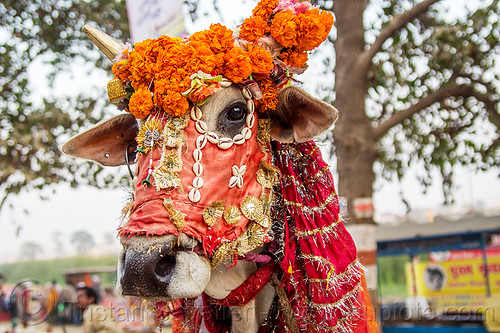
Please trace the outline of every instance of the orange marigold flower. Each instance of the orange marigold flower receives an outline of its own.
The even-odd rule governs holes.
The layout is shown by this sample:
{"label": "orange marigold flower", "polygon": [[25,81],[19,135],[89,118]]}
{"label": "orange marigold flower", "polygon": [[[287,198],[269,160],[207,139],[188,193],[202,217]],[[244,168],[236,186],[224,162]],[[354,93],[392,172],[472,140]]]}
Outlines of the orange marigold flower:
{"label": "orange marigold flower", "polygon": [[119,79],[123,82],[129,81],[130,71],[128,60],[125,59],[113,64],[112,69],[113,74],[114,72],[114,77]]}
{"label": "orange marigold flower", "polygon": [[144,118],[150,114],[154,106],[151,94],[149,90],[145,89],[140,89],[136,91],[132,95],[129,102],[129,110],[136,118],[140,119]]}
{"label": "orange marigold flower", "polygon": [[288,11],[278,12],[274,18],[271,27],[271,36],[280,44],[285,47],[292,47],[297,45],[298,30],[298,26],[296,21],[296,17],[291,10],[286,10]]}
{"label": "orange marigold flower", "polygon": [[296,50],[292,51],[293,50],[289,50],[285,52],[282,52],[279,56],[279,58],[284,61],[286,65],[296,67],[302,68],[306,63],[308,59],[308,55],[306,51],[300,51]]}
{"label": "orange marigold flower", "polygon": [[164,110],[164,112],[172,116],[176,117],[184,115],[189,108],[189,104],[188,100],[179,93],[175,91],[170,90],[165,94],[155,94],[154,98],[155,102],[158,106]]}
{"label": "orange marigold flower", "polygon": [[192,35],[190,38],[191,41],[198,41],[203,42],[209,45],[211,49],[214,53],[225,52],[230,49],[234,46],[234,40],[232,36],[233,32],[226,27],[220,24],[212,24],[209,30],[198,32]]}
{"label": "orange marigold flower", "polygon": [[253,12],[252,12],[254,16],[259,16],[266,20],[271,16],[274,10],[278,5],[279,4],[279,0],[261,0],[253,10]]}
{"label": "orange marigold flower", "polygon": [[269,52],[260,47],[256,46],[250,45],[248,50],[248,54],[252,63],[252,72],[257,73],[270,73],[274,66],[273,60]]}
{"label": "orange marigold flower", "polygon": [[191,55],[187,58],[188,60],[186,68],[187,72],[191,74],[196,72],[200,70],[206,73],[211,73],[217,65],[217,60],[214,54],[206,43],[196,41],[190,42],[190,47],[192,47],[192,51]]}
{"label": "orange marigold flower", "polygon": [[320,12],[317,8],[307,12],[307,13],[298,15],[299,28],[298,45],[299,49],[305,51],[310,51],[317,47],[326,39],[333,24],[333,17],[331,13],[324,11]]}
{"label": "orange marigold flower", "polygon": [[266,78],[258,82],[260,88],[263,95],[263,98],[255,101],[256,108],[259,112],[264,113],[275,110],[278,103],[278,89],[270,78]]}
{"label": "orange marigold flower", "polygon": [[246,19],[241,26],[239,34],[239,37],[246,40],[254,43],[256,42],[267,33],[269,33],[270,29],[266,21],[262,17],[258,16],[253,16]]}
{"label": "orange marigold flower", "polygon": [[225,63],[223,75],[234,82],[238,83],[249,76],[252,72],[252,64],[250,59],[248,53],[237,47],[233,47],[231,50],[224,55],[224,59]]}

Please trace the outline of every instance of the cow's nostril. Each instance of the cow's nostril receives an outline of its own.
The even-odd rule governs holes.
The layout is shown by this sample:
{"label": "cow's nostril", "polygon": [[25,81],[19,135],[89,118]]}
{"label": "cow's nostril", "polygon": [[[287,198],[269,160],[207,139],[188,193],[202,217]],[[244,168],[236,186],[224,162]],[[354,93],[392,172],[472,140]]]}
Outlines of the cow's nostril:
{"label": "cow's nostril", "polygon": [[176,263],[175,256],[171,256],[169,255],[161,258],[156,265],[155,269],[155,273],[159,278],[164,279],[170,276],[171,275]]}

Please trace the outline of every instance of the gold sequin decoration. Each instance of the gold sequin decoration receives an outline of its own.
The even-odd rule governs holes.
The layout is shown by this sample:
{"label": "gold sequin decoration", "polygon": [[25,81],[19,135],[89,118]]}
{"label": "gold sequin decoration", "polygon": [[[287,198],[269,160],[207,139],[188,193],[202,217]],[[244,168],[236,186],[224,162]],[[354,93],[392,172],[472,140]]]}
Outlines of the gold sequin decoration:
{"label": "gold sequin decoration", "polygon": [[155,118],[149,120],[143,124],[139,131],[137,135],[137,141],[138,145],[142,146],[143,153],[145,153],[158,147],[162,143],[163,139],[162,130],[163,132],[163,126],[161,120]]}
{"label": "gold sequin decoration", "polygon": [[181,130],[185,129],[188,125],[189,121],[190,118],[189,113],[187,113],[180,117],[172,117],[168,119],[166,123],[166,127],[177,130]]}
{"label": "gold sequin decoration", "polygon": [[183,164],[181,159],[177,151],[175,150],[169,150],[171,151],[166,151],[163,155],[161,159],[161,164],[164,165],[170,170],[174,172],[180,172],[182,169]]}
{"label": "gold sequin decoration", "polygon": [[264,214],[264,210],[262,202],[257,198],[253,196],[247,196],[243,201],[241,204],[240,208],[244,216],[251,220],[255,220],[254,221],[262,219]]}
{"label": "gold sequin decoration", "polygon": [[260,164],[260,168],[257,172],[257,181],[265,188],[272,188],[274,184],[278,182],[279,178],[279,173],[278,169],[274,168],[264,161],[263,160]]}
{"label": "gold sequin decoration", "polygon": [[206,207],[205,208],[203,214],[203,218],[206,224],[210,227],[214,226],[221,217],[223,216],[224,212],[225,205],[225,201],[214,201],[210,206]]}
{"label": "gold sequin decoration", "polygon": [[166,208],[170,215],[170,220],[176,227],[180,232],[184,228],[185,222],[185,215],[177,210],[175,209],[174,204],[171,198],[165,198],[163,204],[165,208]]}
{"label": "gold sequin decoration", "polygon": [[247,227],[246,231],[239,236],[237,240],[236,249],[238,254],[242,255],[251,251],[262,244],[266,235],[266,233],[262,226],[256,223],[252,223]]}
{"label": "gold sequin decoration", "polygon": [[187,135],[186,135],[185,131],[174,129],[171,128],[166,126],[163,131],[163,137],[165,146],[173,148],[182,147],[185,143],[187,139]]}
{"label": "gold sequin decoration", "polygon": [[125,90],[124,84],[122,83],[120,79],[115,78],[115,79],[110,80],[107,85],[108,99],[109,97],[110,102],[115,104],[126,98],[128,94]]}
{"label": "gold sequin decoration", "polygon": [[154,170],[153,174],[155,181],[155,185],[158,191],[161,189],[180,188],[182,187],[180,178],[179,173],[171,170],[166,164],[161,164]]}
{"label": "gold sequin decoration", "polygon": [[271,136],[270,132],[271,128],[271,123],[269,119],[259,119],[258,121],[258,125],[257,140],[260,145],[267,145],[271,140]]}
{"label": "gold sequin decoration", "polygon": [[223,214],[224,219],[229,225],[233,225],[240,221],[241,219],[241,214],[239,210],[236,206],[229,206],[224,212],[224,216]]}

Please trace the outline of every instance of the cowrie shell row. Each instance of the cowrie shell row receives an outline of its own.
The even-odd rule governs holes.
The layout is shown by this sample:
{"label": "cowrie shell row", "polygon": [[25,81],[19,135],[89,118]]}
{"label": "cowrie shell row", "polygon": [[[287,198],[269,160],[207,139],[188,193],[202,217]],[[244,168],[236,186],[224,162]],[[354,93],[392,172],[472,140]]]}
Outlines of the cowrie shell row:
{"label": "cowrie shell row", "polygon": [[247,126],[250,128],[252,128],[255,122],[255,118],[254,114],[248,114],[246,120]]}
{"label": "cowrie shell row", "polygon": [[221,87],[226,88],[231,86],[232,84],[232,82],[228,81],[223,81],[219,84],[221,84]]}
{"label": "cowrie shell row", "polygon": [[197,188],[201,188],[203,186],[204,182],[202,178],[197,176],[197,177],[194,178],[192,183],[193,185],[193,187]]}
{"label": "cowrie shell row", "polygon": [[241,134],[244,135],[245,139],[250,139],[252,134],[251,130],[249,129],[251,128],[246,127],[242,130]]}
{"label": "cowrie shell row", "polygon": [[196,140],[196,147],[199,149],[203,149],[205,146],[207,142],[207,137],[204,135],[200,135]]}
{"label": "cowrie shell row", "polygon": [[202,118],[202,111],[197,105],[195,108],[195,115],[197,120],[201,120]]}
{"label": "cowrie shell row", "polygon": [[196,188],[192,188],[194,189],[191,189],[188,195],[189,200],[194,203],[198,202],[201,198],[201,194],[199,190]]}
{"label": "cowrie shell row", "polygon": [[254,113],[255,109],[255,105],[253,101],[254,100],[249,99],[247,102],[247,108],[250,114]]}
{"label": "cowrie shell row", "polygon": [[[218,141],[220,142],[216,145],[221,149],[230,149],[228,148],[232,147],[233,143],[232,139],[225,138],[222,138]],[[229,140],[231,141],[223,141],[224,139]]]}
{"label": "cowrie shell row", "polygon": [[234,136],[233,140],[235,144],[239,145],[243,144],[246,140],[244,135],[242,134],[238,134]]}
{"label": "cowrie shell row", "polygon": [[219,138],[217,134],[213,132],[208,132],[206,135],[209,142],[213,143],[214,144],[220,143],[219,142]]}
{"label": "cowrie shell row", "polygon": [[202,151],[199,149],[195,149],[193,152],[193,159],[196,161],[200,161],[202,158]]}
{"label": "cowrie shell row", "polygon": [[243,97],[248,100],[252,98],[252,96],[250,92],[247,88],[243,88],[242,91]]}
{"label": "cowrie shell row", "polygon": [[[203,167],[201,163],[197,162],[195,164],[194,162],[192,169],[194,174],[198,177],[202,175],[203,171]],[[201,187],[200,185],[199,187]]]}
{"label": "cowrie shell row", "polygon": [[195,126],[197,131],[202,134],[206,133],[207,129],[207,124],[205,122],[198,120],[197,122],[196,120]]}

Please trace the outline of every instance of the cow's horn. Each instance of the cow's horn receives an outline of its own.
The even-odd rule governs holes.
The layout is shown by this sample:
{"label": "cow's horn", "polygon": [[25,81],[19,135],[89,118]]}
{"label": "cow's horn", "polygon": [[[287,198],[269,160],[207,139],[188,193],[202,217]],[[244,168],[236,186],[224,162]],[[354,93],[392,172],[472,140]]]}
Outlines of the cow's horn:
{"label": "cow's horn", "polygon": [[122,46],[121,48],[121,43],[112,37],[98,29],[93,27],[89,25],[85,25],[82,30],[87,36],[110,60],[114,60],[121,52]]}

